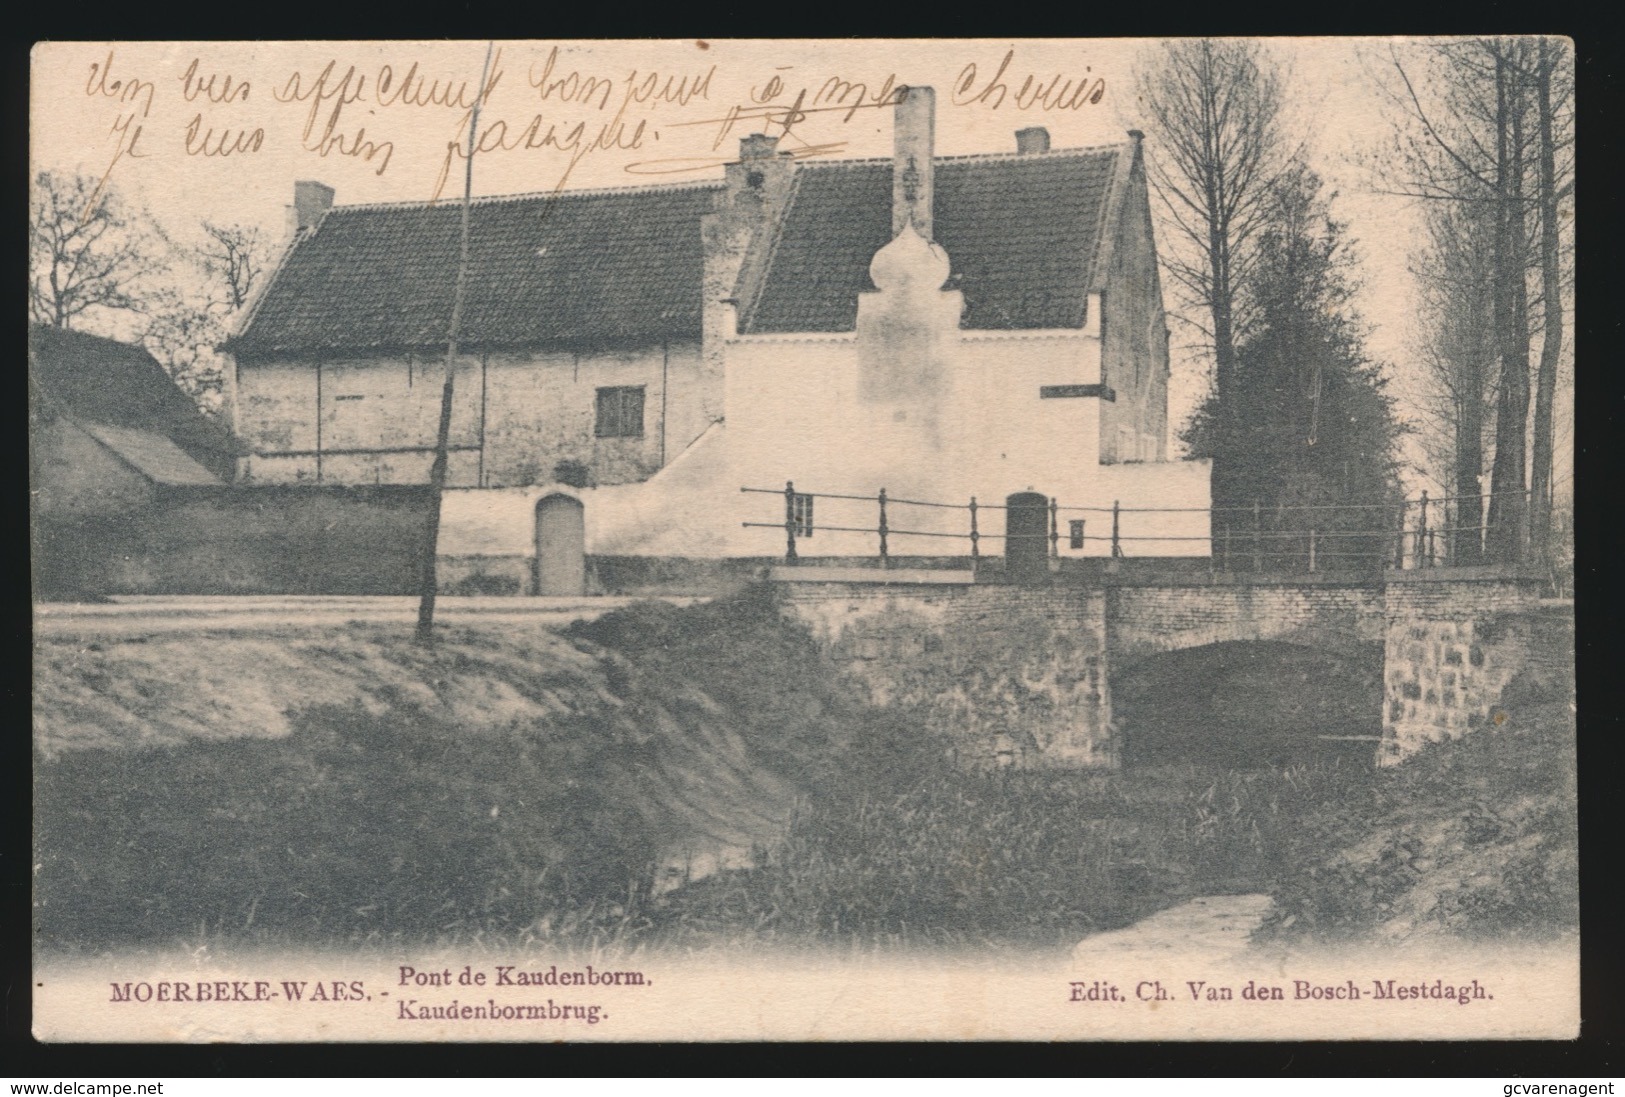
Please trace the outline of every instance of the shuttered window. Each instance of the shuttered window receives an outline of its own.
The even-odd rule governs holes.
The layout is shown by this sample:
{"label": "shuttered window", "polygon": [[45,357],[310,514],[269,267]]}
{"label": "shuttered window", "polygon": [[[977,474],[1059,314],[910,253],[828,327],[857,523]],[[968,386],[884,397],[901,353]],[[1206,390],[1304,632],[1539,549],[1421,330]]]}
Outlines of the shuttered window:
{"label": "shuttered window", "polygon": [[596,435],[601,438],[642,437],[644,432],[643,424],[645,391],[643,386],[615,386],[596,389]]}

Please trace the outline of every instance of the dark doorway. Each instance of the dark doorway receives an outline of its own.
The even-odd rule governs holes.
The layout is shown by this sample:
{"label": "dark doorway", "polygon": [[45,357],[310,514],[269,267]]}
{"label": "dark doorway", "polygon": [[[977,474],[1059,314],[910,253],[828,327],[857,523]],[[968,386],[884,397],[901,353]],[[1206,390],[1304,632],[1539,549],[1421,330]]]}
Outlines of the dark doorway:
{"label": "dark doorway", "polygon": [[1013,581],[1022,584],[1039,584],[1048,580],[1048,496],[1035,492],[1020,492],[1008,496],[1006,502],[1006,571]]}

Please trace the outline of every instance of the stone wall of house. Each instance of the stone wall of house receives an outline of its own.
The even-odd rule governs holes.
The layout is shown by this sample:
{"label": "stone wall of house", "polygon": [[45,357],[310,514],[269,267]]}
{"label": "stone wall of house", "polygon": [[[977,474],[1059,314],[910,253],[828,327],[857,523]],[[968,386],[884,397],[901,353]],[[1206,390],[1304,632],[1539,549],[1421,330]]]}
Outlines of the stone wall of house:
{"label": "stone wall of house", "polygon": [[1457,738],[1474,729],[1505,718],[1499,706],[1506,686],[1533,662],[1549,664],[1565,650],[1572,659],[1572,643],[1553,633],[1539,608],[1540,580],[1464,568],[1391,573],[1385,588],[1385,686],[1382,761],[1388,764],[1402,759],[1430,741]]}
{"label": "stone wall of house", "polygon": [[[484,353],[460,357],[454,387],[448,484],[458,487],[508,487],[556,481],[561,462],[579,462],[590,484],[611,485],[645,480],[700,436],[711,422],[708,409],[720,401],[720,379],[703,376],[698,345],[686,343],[590,352]],[[238,363],[236,429],[254,454],[244,460],[243,478],[258,482],[313,482],[347,484],[426,483],[436,440],[444,377],[443,359],[430,354],[333,360]],[[634,434],[598,436],[598,390],[617,387],[642,389],[643,414]]]}

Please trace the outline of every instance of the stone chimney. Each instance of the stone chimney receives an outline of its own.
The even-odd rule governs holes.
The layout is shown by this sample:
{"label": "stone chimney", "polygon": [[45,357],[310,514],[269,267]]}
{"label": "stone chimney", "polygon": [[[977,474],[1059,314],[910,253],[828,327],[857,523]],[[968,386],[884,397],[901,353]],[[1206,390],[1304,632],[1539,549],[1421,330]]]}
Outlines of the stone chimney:
{"label": "stone chimney", "polygon": [[736,336],[739,313],[755,296],[765,275],[767,248],[792,188],[796,170],[794,154],[777,148],[778,139],[764,134],[751,134],[740,139],[739,159],[724,166],[725,187],[717,197],[713,212],[701,218],[701,232],[704,255],[702,294],[701,411],[708,420],[715,421],[723,416],[722,392],[726,342]]}
{"label": "stone chimney", "polygon": [[1040,126],[1033,126],[1016,131],[1017,152],[1024,155],[1038,153],[1044,153],[1050,151],[1050,136],[1047,128]]}
{"label": "stone chimney", "polygon": [[894,125],[893,201],[892,236],[897,236],[910,224],[927,242],[933,239],[934,92],[931,87],[902,86],[897,91]]}
{"label": "stone chimney", "polygon": [[763,134],[758,133],[748,135],[740,140],[740,160],[745,161],[769,159],[775,156],[778,138]]}
{"label": "stone chimney", "polygon": [[293,204],[288,207],[290,233],[301,233],[315,229],[327,212],[331,209],[335,195],[334,189],[319,182],[306,180],[295,182]]}

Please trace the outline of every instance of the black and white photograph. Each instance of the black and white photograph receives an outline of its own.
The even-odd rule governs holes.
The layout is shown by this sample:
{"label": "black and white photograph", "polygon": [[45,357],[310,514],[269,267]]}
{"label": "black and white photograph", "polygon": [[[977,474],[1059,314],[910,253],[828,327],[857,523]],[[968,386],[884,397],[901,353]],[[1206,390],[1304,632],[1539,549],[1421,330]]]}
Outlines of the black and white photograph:
{"label": "black and white photograph", "polygon": [[40,43],[31,64],[27,366],[33,621],[33,1033],[45,1043],[1572,1039],[1581,1027],[1574,599],[1575,45],[1564,36],[1430,38],[916,39]]}

